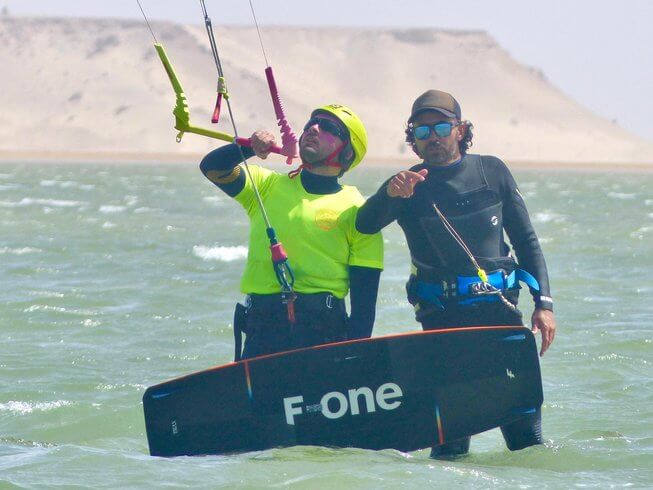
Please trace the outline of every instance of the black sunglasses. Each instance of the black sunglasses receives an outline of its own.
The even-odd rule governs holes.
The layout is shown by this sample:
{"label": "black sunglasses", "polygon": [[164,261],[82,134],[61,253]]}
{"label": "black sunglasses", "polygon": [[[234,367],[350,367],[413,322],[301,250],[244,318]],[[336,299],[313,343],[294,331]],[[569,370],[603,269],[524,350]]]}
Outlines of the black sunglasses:
{"label": "black sunglasses", "polygon": [[342,126],[335,122],[329,119],[318,117],[312,117],[306,124],[304,127],[304,131],[307,131],[311,127],[317,124],[319,128],[331,134],[340,138],[344,142],[349,141],[349,136],[346,130]]}

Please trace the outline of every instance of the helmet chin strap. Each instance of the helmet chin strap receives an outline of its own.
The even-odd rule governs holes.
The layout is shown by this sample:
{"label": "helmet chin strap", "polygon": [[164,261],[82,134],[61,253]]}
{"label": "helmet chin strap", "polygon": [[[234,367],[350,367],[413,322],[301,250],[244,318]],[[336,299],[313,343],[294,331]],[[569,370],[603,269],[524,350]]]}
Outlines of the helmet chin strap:
{"label": "helmet chin strap", "polygon": [[[324,161],[323,166],[340,168],[344,168],[342,164],[335,159],[339,153],[343,150],[345,146],[345,142],[342,142],[335,150],[326,157]],[[304,168],[311,169],[315,168],[315,165],[310,164],[303,161],[300,166],[295,169],[290,171],[288,174],[291,179],[299,175]]]}

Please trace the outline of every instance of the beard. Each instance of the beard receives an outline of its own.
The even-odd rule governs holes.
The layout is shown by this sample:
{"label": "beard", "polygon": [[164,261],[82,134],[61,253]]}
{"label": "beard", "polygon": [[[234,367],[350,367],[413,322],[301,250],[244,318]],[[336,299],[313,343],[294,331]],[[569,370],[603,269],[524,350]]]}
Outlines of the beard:
{"label": "beard", "polygon": [[427,146],[424,149],[421,156],[427,164],[434,165],[440,165],[448,163],[455,159],[456,153],[454,147],[450,147],[444,146],[438,142],[429,142]]}
{"label": "beard", "polygon": [[300,141],[299,155],[302,162],[314,167],[326,166],[327,161],[331,154],[331,150],[311,145],[303,145]]}
{"label": "beard", "polygon": [[319,166],[325,161],[325,157],[322,154],[322,152],[318,151],[311,147],[300,147],[299,154],[301,161],[315,167],[315,166]]}

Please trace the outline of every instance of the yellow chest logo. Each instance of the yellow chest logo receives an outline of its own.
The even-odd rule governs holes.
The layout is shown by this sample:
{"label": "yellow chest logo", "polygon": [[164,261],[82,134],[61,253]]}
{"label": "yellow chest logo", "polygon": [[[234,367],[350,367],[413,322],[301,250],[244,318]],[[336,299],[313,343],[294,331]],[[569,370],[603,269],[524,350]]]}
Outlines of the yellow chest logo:
{"label": "yellow chest logo", "polygon": [[315,222],[318,227],[324,231],[328,231],[332,230],[336,227],[338,218],[338,213],[332,210],[326,209],[322,209],[315,212]]}

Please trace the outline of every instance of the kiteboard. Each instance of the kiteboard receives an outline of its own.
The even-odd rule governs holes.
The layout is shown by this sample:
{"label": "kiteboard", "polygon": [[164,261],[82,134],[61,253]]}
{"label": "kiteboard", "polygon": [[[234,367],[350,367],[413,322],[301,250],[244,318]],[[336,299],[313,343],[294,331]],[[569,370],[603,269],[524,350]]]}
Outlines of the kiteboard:
{"label": "kiteboard", "polygon": [[311,445],[409,451],[444,443],[506,424],[536,410],[543,402],[540,368],[534,336],[528,328],[500,326],[457,328],[400,334],[324,345],[253,358],[200,371],[153,386],[146,390],[143,399],[147,435],[151,454],[157,456],[224,454],[298,445]]}

